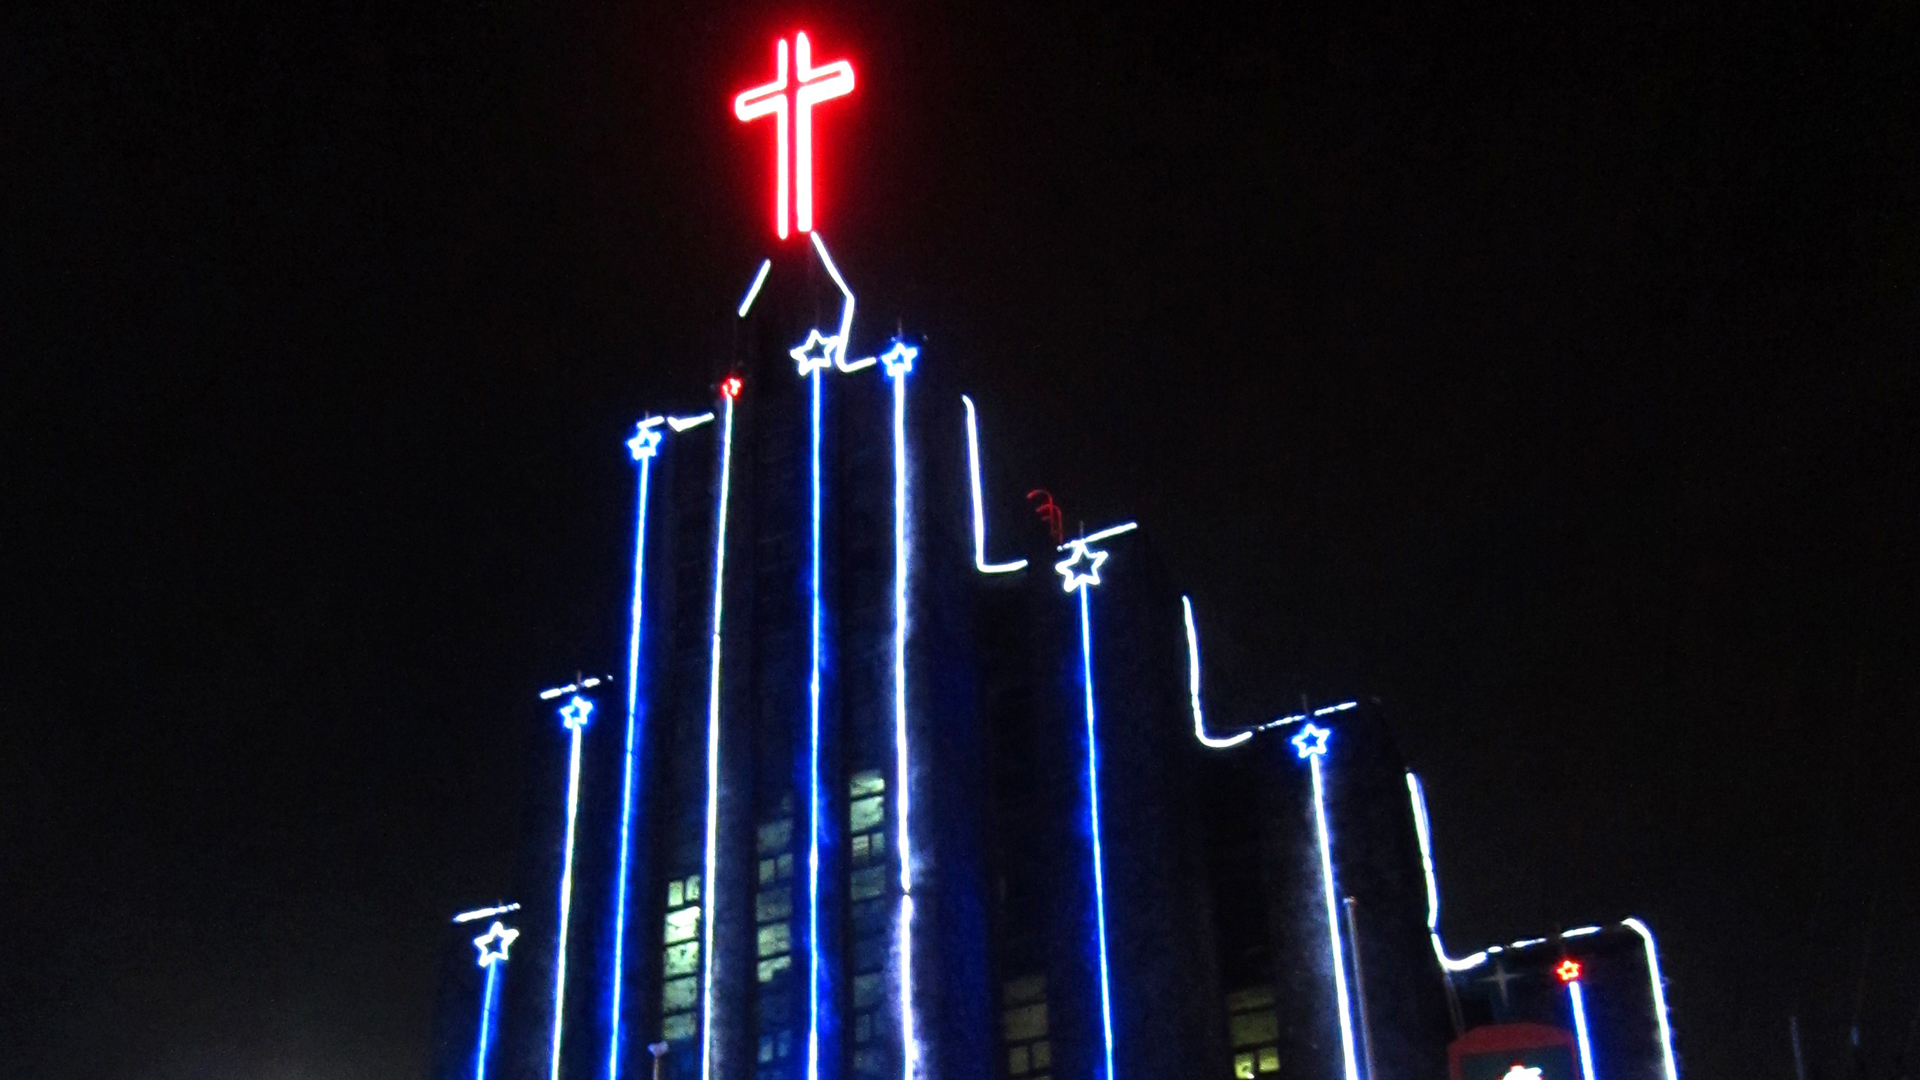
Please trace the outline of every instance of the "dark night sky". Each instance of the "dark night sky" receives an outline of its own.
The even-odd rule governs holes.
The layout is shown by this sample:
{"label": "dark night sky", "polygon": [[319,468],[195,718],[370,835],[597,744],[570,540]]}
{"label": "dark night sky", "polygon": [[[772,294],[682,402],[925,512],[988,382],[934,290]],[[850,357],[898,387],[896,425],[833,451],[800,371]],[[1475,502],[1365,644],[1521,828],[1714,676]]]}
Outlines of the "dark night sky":
{"label": "dark night sky", "polygon": [[445,916],[506,886],[521,828],[536,688],[618,656],[631,471],[618,440],[641,410],[702,396],[730,310],[765,245],[767,136],[731,122],[727,94],[765,76],[773,34],[801,23],[859,67],[861,90],[824,119],[823,224],[870,320],[902,320],[981,400],[995,460],[1092,523],[1138,515],[1197,599],[1224,701],[1254,712],[1353,691],[1386,698],[1434,805],[1449,940],[1462,947],[1638,912],[1664,935],[1684,1068],[1693,1077],[1787,1077],[1786,1014],[1802,1010],[1822,1077],[1840,1077],[1840,1033],[1858,1007],[1874,1077],[1920,1055],[1920,895],[1912,853],[1920,804],[1916,354],[1920,169],[1915,18],[1902,4],[1845,14],[1665,3],[1504,13],[1445,3],[1389,15],[1281,4],[1227,19],[1167,8],[1008,9],[563,5],[487,0],[467,4],[15,9],[2,16],[0,447],[6,470],[0,642],[0,1037],[11,1076],[74,1078],[410,1078],[420,1075]]}

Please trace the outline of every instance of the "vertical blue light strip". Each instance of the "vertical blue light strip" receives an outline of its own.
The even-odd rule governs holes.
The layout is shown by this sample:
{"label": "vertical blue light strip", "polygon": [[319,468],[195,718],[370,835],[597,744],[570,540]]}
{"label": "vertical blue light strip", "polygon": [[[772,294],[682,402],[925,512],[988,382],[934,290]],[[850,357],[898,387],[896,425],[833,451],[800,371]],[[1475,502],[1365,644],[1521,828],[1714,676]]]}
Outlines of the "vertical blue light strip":
{"label": "vertical blue light strip", "polygon": [[1347,1080],[1359,1080],[1343,948],[1339,926],[1329,834],[1324,804],[1324,789],[1321,766],[1322,752],[1309,754],[1314,802],[1315,819],[1321,866],[1324,901],[1326,908],[1331,961],[1342,1040],[1344,1075]]}
{"label": "vertical blue light strip", "polygon": [[1078,588],[1084,700],[1088,753],[1088,775],[1093,879],[1094,883],[1105,1073],[1102,1080],[1115,1080],[1113,1029],[1102,845],[1095,699],[1091,660],[1089,601],[1090,588],[1087,583]]}
{"label": "vertical blue light strip", "polygon": [[1582,1080],[1598,1080],[1594,1069],[1588,1023],[1584,1003],[1583,989],[1579,978],[1569,981],[1568,986],[1580,1055],[1582,1072]]}
{"label": "vertical blue light strip", "polygon": [[702,971],[701,1080],[710,1080],[712,1069],[712,1026],[713,1006],[715,875],[716,867],[720,737],[720,702],[724,579],[735,397],[730,391],[725,396],[719,490],[717,502],[712,621],[710,641],[710,678],[708,711],[706,829],[702,885]]}
{"label": "vertical blue light strip", "polygon": [[486,971],[475,1058],[475,1080],[485,1080],[494,1018],[498,972],[502,962],[496,961],[485,966]]}
{"label": "vertical blue light strip", "polygon": [[908,631],[907,585],[909,568],[909,551],[907,541],[907,514],[906,377],[911,368],[912,353],[898,344],[888,357],[902,357],[898,362],[887,362],[893,397],[894,533],[894,644],[893,667],[896,765],[897,842],[902,897],[897,936],[903,1080],[914,1079],[920,1054],[913,1008],[914,981],[912,930],[914,908],[910,821],[910,767],[907,718],[906,638]]}
{"label": "vertical blue light strip", "polygon": [[637,751],[640,650],[641,646],[645,547],[651,460],[651,453],[640,458],[640,467],[637,516],[627,684],[625,750],[618,865],[616,887],[612,979],[609,1014],[608,1080],[618,1080],[622,1030],[622,1003],[624,976],[624,942],[628,904],[631,843],[630,839]]}
{"label": "vertical blue light strip", "polygon": [[591,701],[575,694],[561,710],[564,725],[571,730],[571,739],[567,813],[562,872],[559,888],[555,970],[553,1029],[551,1044],[550,1080],[559,1080],[564,1023],[564,1003],[567,974],[567,949],[571,901],[573,858],[575,844],[584,730],[592,708]]}
{"label": "vertical blue light strip", "polygon": [[810,577],[810,659],[809,704],[810,740],[808,887],[809,1017],[808,1048],[808,1080],[818,1080],[820,1002],[819,895],[821,810],[820,795],[823,616],[821,595],[822,531],[822,372],[818,366],[810,372],[811,421],[810,440],[811,470]]}

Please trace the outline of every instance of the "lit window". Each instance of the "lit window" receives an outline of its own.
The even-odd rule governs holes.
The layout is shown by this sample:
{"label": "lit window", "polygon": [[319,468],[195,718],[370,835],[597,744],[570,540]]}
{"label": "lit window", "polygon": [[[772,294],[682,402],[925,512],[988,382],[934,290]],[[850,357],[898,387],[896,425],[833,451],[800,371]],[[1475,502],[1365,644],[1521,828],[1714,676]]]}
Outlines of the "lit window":
{"label": "lit window", "polygon": [[1239,1080],[1254,1080],[1255,1074],[1255,1056],[1250,1053],[1235,1054],[1234,1063],[1234,1076]]}
{"label": "lit window", "polygon": [[697,941],[669,946],[664,952],[663,963],[663,974],[667,976],[686,975],[694,973],[697,969],[700,945]]}
{"label": "lit window", "polygon": [[686,902],[682,881],[675,879],[668,884],[667,903],[669,907],[678,907]]}
{"label": "lit window", "polygon": [[685,881],[685,893],[686,901],[690,903],[699,900],[700,896],[701,879],[699,875],[689,876]]}
{"label": "lit window", "polygon": [[675,1041],[692,1037],[696,1030],[695,1017],[691,1012],[662,1017],[662,1038],[667,1041]]}
{"label": "lit window", "polygon": [[877,828],[883,824],[885,819],[885,801],[883,796],[855,799],[851,804],[849,831],[857,833]]}
{"label": "lit window", "polygon": [[662,1001],[663,1011],[672,1012],[690,1009],[694,1007],[698,1000],[698,979],[689,977],[668,980],[663,984]]}
{"label": "lit window", "polygon": [[760,860],[758,867],[758,879],[761,884],[771,883],[775,878],[777,863],[772,859]]}
{"label": "lit window", "polygon": [[1044,975],[1031,975],[1010,980],[1005,983],[1003,990],[1006,1003],[1010,1005],[1020,1003],[1040,1000],[1045,996],[1046,980]]}
{"label": "lit window", "polygon": [[853,1004],[855,1009],[869,1008],[879,1002],[882,989],[882,976],[878,974],[857,975],[853,981]]}
{"label": "lit window", "polygon": [[665,941],[669,944],[693,939],[697,935],[700,915],[700,910],[697,906],[668,912],[665,921]]}
{"label": "lit window", "polygon": [[756,921],[764,923],[789,917],[792,911],[792,895],[790,887],[773,890],[763,891],[756,894]]}
{"label": "lit window", "polygon": [[1277,1016],[1272,1010],[1258,1011],[1230,1016],[1230,1042],[1233,1047],[1244,1047],[1277,1040],[1279,1032]]}
{"label": "lit window", "polygon": [[785,819],[758,826],[758,849],[761,854],[773,854],[790,847],[792,840],[792,819]]}
{"label": "lit window", "polygon": [[757,937],[757,955],[764,958],[791,952],[791,934],[789,926],[783,923],[760,926]]}
{"label": "lit window", "polygon": [[1050,1041],[1042,1040],[1031,1045],[1031,1059],[1033,1067],[1037,1069],[1049,1067],[1051,1063],[1050,1048]]}
{"label": "lit window", "polygon": [[873,795],[884,792],[886,787],[883,775],[877,770],[864,770],[853,775],[850,781],[850,795],[857,796]]}
{"label": "lit window", "polygon": [[757,978],[760,983],[768,983],[781,973],[791,968],[792,964],[792,957],[788,954],[771,959],[759,961],[757,969]]}
{"label": "lit window", "polygon": [[886,866],[874,866],[852,872],[850,885],[851,899],[855,901],[865,900],[882,895],[886,890],[888,876]]}
{"label": "lit window", "polygon": [[1030,1067],[1030,1058],[1028,1048],[1024,1046],[1016,1046],[1009,1051],[1009,1073],[1015,1075],[1021,1075],[1028,1072]]}
{"label": "lit window", "polygon": [[1041,1003],[1008,1009],[1003,1012],[1003,1036],[1007,1042],[1019,1042],[1042,1037],[1048,1034],[1048,1021],[1047,1004]]}
{"label": "lit window", "polygon": [[1263,1073],[1278,1072],[1281,1065],[1277,1048],[1273,1047],[1261,1048],[1258,1054],[1258,1070]]}

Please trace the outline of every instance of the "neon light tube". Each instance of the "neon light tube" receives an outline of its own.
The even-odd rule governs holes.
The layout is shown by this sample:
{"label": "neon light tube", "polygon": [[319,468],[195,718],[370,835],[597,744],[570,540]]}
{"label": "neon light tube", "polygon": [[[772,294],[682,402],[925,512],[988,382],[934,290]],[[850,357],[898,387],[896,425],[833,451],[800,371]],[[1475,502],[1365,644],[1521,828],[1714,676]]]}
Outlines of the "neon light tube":
{"label": "neon light tube", "polygon": [[1252,737],[1253,732],[1245,731],[1226,738],[1217,738],[1207,735],[1201,701],[1201,669],[1197,636],[1190,599],[1183,595],[1182,605],[1188,648],[1189,670],[1189,694],[1194,723],[1195,738],[1203,745],[1215,749],[1224,749],[1243,743]]}
{"label": "neon light tube", "polygon": [[1095,702],[1091,663],[1089,600],[1090,588],[1078,588],[1084,701],[1088,746],[1088,774],[1092,856],[1101,998],[1101,1008],[1105,1070],[1103,1080],[1115,1080],[1113,1027],[1104,888],[1104,880],[1099,791],[1099,773]]}
{"label": "neon light tube", "polygon": [[771,263],[770,259],[763,259],[749,289],[745,295],[737,310],[738,317],[745,318],[769,274]]}
{"label": "neon light tube", "polygon": [[1672,1039],[1661,971],[1654,937],[1648,927],[1637,918],[1628,918],[1621,923],[1635,932],[1642,938],[1649,970],[1651,987],[1663,1057],[1663,1061],[1666,1080],[1678,1080],[1678,1072],[1672,1046]]}
{"label": "neon light tube", "polygon": [[774,116],[776,123],[776,185],[775,200],[777,236],[783,240],[789,236],[790,178],[791,174],[789,140],[790,108],[788,95],[789,55],[787,41],[783,38],[776,41],[776,75],[774,81],[738,94],[733,105],[738,120],[746,122],[768,115]]}
{"label": "neon light tube", "polygon": [[1344,1074],[1347,1080],[1359,1080],[1359,1075],[1340,928],[1324,796],[1321,760],[1325,755],[1328,731],[1310,724],[1292,739],[1300,756],[1309,759],[1312,781],[1316,830],[1319,847],[1324,902],[1326,907],[1330,952],[1342,1041]]}
{"label": "neon light tube", "polygon": [[668,425],[677,433],[711,422],[715,419],[715,413],[710,411],[705,413],[689,417],[669,417],[665,418]]}
{"label": "neon light tube", "polygon": [[[508,928],[496,920],[485,934],[472,940],[479,953],[477,964],[486,971],[479,1023],[475,1056],[475,1080],[485,1080],[492,1033],[495,1023],[498,972],[508,958],[508,949],[519,934],[517,930]],[[456,922],[484,916],[469,912],[456,918]],[[502,911],[519,908],[517,903],[496,909]]]}
{"label": "neon light tube", "polygon": [[645,553],[651,463],[660,442],[656,431],[654,439],[630,447],[640,466],[638,485],[628,668],[627,672],[626,719],[619,849],[615,896],[612,980],[609,1009],[608,1078],[618,1079],[622,1026],[622,1006],[624,975],[624,947],[630,880],[631,829],[638,735],[640,656],[642,640]]}
{"label": "neon light tube", "polygon": [[1598,1080],[1593,1064],[1591,1043],[1581,981],[1577,978],[1567,982],[1570,998],[1582,1068],[1583,1080]]}
{"label": "neon light tube", "polygon": [[1109,527],[1098,531],[1093,534],[1059,544],[1057,550],[1066,551],[1078,544],[1082,545],[1094,543],[1101,540],[1133,531],[1138,528],[1137,522],[1128,522]]}
{"label": "neon light tube", "polygon": [[1429,820],[1422,787],[1416,775],[1409,770],[1406,776],[1424,872],[1428,904],[1427,926],[1436,957],[1444,970],[1450,972],[1469,970],[1486,962],[1488,954],[1485,950],[1460,959],[1450,958],[1445,951],[1438,930],[1440,903],[1434,860],[1432,855]]}
{"label": "neon light tube", "polygon": [[715,874],[716,870],[720,734],[720,704],[724,581],[734,408],[738,384],[730,380],[723,384],[724,411],[719,491],[717,500],[712,625],[710,640],[710,674],[708,711],[706,829],[703,867],[701,1075],[703,1080],[710,1080],[712,1068],[712,1012]]}
{"label": "neon light tube", "polygon": [[[820,799],[821,711],[823,652],[823,615],[821,593],[822,523],[822,376],[818,366],[810,372],[810,405],[811,511],[810,534],[810,665],[809,688],[810,761],[809,784],[808,922],[809,977],[808,1079],[819,1080],[819,1008],[821,971],[818,935],[821,808]],[[817,233],[812,235],[816,245],[825,254]]]}
{"label": "neon light tube", "polygon": [[1008,562],[990,563],[986,561],[986,531],[975,407],[969,396],[961,395],[965,408],[968,443],[972,505],[972,523],[974,546],[974,560],[977,571],[983,573],[1004,573],[1020,570],[1029,564],[1024,558]]}
{"label": "neon light tube", "polygon": [[485,970],[484,985],[475,1058],[475,1080],[485,1080],[494,1018],[497,983],[497,965],[488,964]]}
{"label": "neon light tube", "polygon": [[[843,372],[857,371],[873,365],[878,359],[870,357],[850,363],[845,359],[850,339],[850,329],[856,306],[855,296],[848,287],[833,261],[819,232],[810,232],[810,238],[821,261],[843,297],[842,314],[835,346],[830,349],[835,365]],[[802,225],[802,231],[810,230],[810,225]]]}
{"label": "neon light tube", "polygon": [[552,700],[565,695],[576,693],[581,690],[595,687],[601,684],[603,678],[595,676],[582,679],[577,683],[542,691],[539,695],[540,700],[545,701]]}
{"label": "neon light tube", "polygon": [[812,66],[810,42],[805,32],[795,34],[796,79],[797,85],[794,100],[796,157],[795,214],[798,231],[807,232],[813,229],[812,141],[812,111],[815,104],[852,93],[855,77],[850,63],[844,60],[832,62],[816,68]]}
{"label": "neon light tube", "polygon": [[1559,936],[1564,939],[1584,936],[1600,932],[1602,928],[1598,926],[1587,926],[1563,931]]}
{"label": "neon light tube", "polygon": [[517,903],[510,903],[501,905],[473,910],[461,913],[453,917],[452,922],[456,924],[464,923],[511,912],[520,909],[521,905]]}
{"label": "neon light tube", "polygon": [[893,538],[894,548],[894,640],[893,663],[897,820],[896,850],[899,858],[899,879],[902,896],[897,938],[900,969],[899,988],[903,1080],[914,1080],[920,1055],[913,1004],[914,983],[912,927],[914,910],[912,853],[910,826],[910,784],[906,646],[909,623],[907,593],[910,553],[907,541],[908,462],[906,436],[906,379],[918,350],[897,342],[881,359],[892,384],[894,492]]}
{"label": "neon light tube", "polygon": [[567,946],[571,901],[573,856],[575,843],[584,729],[588,722],[593,706],[591,700],[575,695],[560,711],[564,726],[571,731],[571,747],[569,771],[568,800],[562,873],[559,890],[559,912],[556,946],[553,1027],[550,1064],[550,1080],[559,1080],[562,1044],[567,963]]}

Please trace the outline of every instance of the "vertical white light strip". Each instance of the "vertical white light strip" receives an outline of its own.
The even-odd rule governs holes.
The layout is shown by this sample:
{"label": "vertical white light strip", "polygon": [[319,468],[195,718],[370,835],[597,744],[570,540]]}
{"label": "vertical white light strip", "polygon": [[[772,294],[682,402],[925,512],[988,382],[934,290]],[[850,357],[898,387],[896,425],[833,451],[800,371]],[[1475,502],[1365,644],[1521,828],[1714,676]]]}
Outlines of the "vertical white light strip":
{"label": "vertical white light strip", "polygon": [[1023,559],[999,563],[987,563],[986,558],[986,528],[975,405],[967,395],[961,395],[965,410],[968,442],[972,507],[972,528],[974,544],[974,559],[977,571],[984,573],[1006,573],[1024,568],[1028,561]]}
{"label": "vertical white light strip", "polygon": [[[820,996],[819,895],[821,807],[820,800],[821,713],[823,654],[823,617],[821,597],[822,515],[822,371],[816,366],[810,372],[811,423],[810,434],[811,479],[810,568],[810,667],[809,690],[810,752],[809,798],[808,916],[809,984],[808,1079],[819,1080],[819,1002]],[[825,260],[825,250],[816,232],[813,239]]]}
{"label": "vertical white light strip", "polygon": [[[894,639],[893,662],[897,830],[896,846],[902,897],[897,937],[903,1080],[914,1080],[918,1065],[919,1051],[913,1005],[914,982],[912,929],[914,910],[912,854],[910,827],[910,777],[908,732],[906,644],[909,617],[907,597],[909,562],[907,535],[908,461],[906,439],[906,377],[912,366],[910,353],[902,362],[886,364],[892,383],[893,411],[894,523]],[[904,352],[898,345],[889,357]]]}
{"label": "vertical white light strip", "polygon": [[1581,981],[1577,978],[1568,982],[1568,986],[1582,1068],[1582,1080],[1598,1080],[1593,1065],[1590,1036]]}
{"label": "vertical white light strip", "polygon": [[495,1005],[497,977],[501,962],[497,960],[485,966],[486,972],[475,1059],[475,1080],[485,1080]]}
{"label": "vertical white light strip", "polygon": [[1327,917],[1330,952],[1342,1040],[1344,1073],[1346,1080],[1359,1080],[1353,1028],[1350,1016],[1351,1008],[1345,970],[1344,953],[1339,925],[1328,825],[1324,805],[1324,792],[1321,763],[1324,752],[1309,754],[1313,791],[1316,829],[1319,846],[1323,891]]}
{"label": "vertical white light strip", "polygon": [[715,881],[716,877],[720,735],[720,705],[724,580],[730,486],[731,448],[738,382],[731,379],[723,384],[724,410],[719,492],[717,501],[712,620],[711,624],[707,754],[706,830],[702,885],[702,969],[701,1080],[710,1080],[712,1073],[713,1035],[712,1031],[713,1001]]}
{"label": "vertical white light strip", "polygon": [[1628,918],[1622,924],[1633,930],[1642,938],[1649,971],[1653,1001],[1657,1020],[1666,1080],[1678,1080],[1678,1072],[1674,1055],[1662,974],[1654,938],[1649,928],[1637,918]]}
{"label": "vertical white light strip", "polygon": [[629,890],[632,814],[637,750],[639,663],[642,627],[645,548],[651,459],[658,442],[643,440],[634,448],[640,467],[637,501],[633,589],[630,616],[629,662],[627,676],[626,719],[620,835],[614,915],[612,982],[609,1006],[609,1027],[608,1080],[618,1080],[622,1027],[622,1006],[624,975],[624,944]]}
{"label": "vertical white light strip", "polygon": [[1078,588],[1084,700],[1088,751],[1088,774],[1093,876],[1094,885],[1105,1071],[1102,1080],[1115,1080],[1114,1041],[1105,903],[1095,699],[1091,663],[1089,599],[1091,582],[1082,582]]}
{"label": "vertical white light strip", "polygon": [[564,1022],[564,1003],[567,974],[567,948],[570,916],[573,858],[575,843],[584,729],[592,709],[592,701],[576,695],[560,710],[564,724],[571,732],[571,743],[566,824],[562,871],[559,889],[554,992],[553,1030],[551,1042],[550,1080],[559,1080]]}
{"label": "vertical white light strip", "polygon": [[1484,950],[1459,959],[1450,958],[1445,951],[1437,928],[1440,905],[1437,877],[1431,847],[1430,825],[1423,789],[1416,775],[1409,770],[1406,776],[1424,871],[1428,905],[1427,925],[1435,955],[1444,970],[1450,972],[1469,970],[1485,962],[1488,955]]}
{"label": "vertical white light strip", "polygon": [[1196,739],[1204,746],[1215,749],[1231,748],[1252,738],[1252,732],[1244,731],[1226,738],[1215,738],[1207,735],[1201,700],[1201,665],[1195,625],[1189,596],[1182,595],[1182,603],[1189,658],[1189,692]]}

